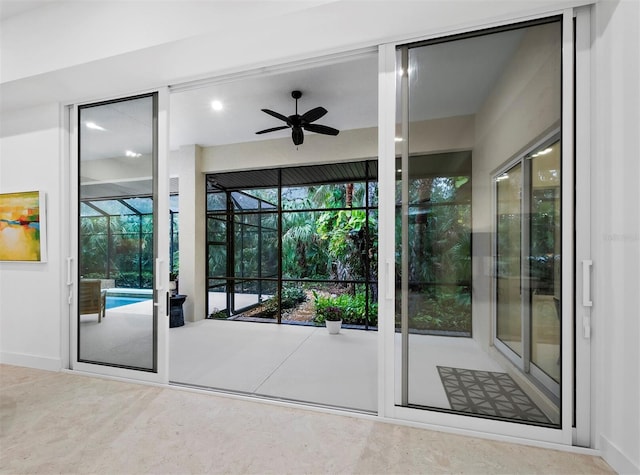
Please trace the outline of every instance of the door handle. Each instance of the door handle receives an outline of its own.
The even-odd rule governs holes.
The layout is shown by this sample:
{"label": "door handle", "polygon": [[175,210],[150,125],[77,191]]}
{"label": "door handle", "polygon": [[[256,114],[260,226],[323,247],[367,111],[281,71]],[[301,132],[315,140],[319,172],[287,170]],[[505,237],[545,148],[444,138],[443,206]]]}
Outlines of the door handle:
{"label": "door handle", "polygon": [[162,285],[162,268],[161,270],[163,260],[159,258],[156,258],[156,290],[160,290],[163,288]]}
{"label": "door handle", "polygon": [[67,264],[67,278],[66,285],[68,286],[72,285],[72,268],[71,264],[73,259],[72,257],[68,257],[66,258]]}
{"label": "door handle", "polygon": [[591,272],[592,260],[583,260],[582,263],[582,279],[583,293],[582,298],[583,302],[583,306],[588,307],[592,307],[593,303],[591,299]]}

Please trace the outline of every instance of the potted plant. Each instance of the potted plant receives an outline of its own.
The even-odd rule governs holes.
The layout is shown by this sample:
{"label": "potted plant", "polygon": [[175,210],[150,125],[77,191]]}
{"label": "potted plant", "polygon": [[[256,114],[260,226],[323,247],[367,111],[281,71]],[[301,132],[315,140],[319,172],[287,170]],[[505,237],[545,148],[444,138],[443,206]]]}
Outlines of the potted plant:
{"label": "potted plant", "polygon": [[325,308],[324,307],[323,312],[327,329],[330,334],[337,334],[340,332],[342,321],[342,308],[335,306],[329,306]]}

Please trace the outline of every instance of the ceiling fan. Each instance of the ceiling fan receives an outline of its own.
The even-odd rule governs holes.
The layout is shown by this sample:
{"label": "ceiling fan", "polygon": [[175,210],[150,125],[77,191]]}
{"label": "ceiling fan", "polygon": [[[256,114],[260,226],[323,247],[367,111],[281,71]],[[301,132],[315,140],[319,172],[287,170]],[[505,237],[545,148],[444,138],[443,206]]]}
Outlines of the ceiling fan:
{"label": "ceiling fan", "polygon": [[307,131],[322,134],[335,136],[339,134],[339,130],[323,125],[311,123],[324,116],[328,111],[322,107],[316,107],[301,115],[298,114],[298,99],[303,96],[301,91],[295,90],[290,94],[296,100],[296,105],[295,114],[288,117],[277,112],[267,109],[260,109],[264,112],[285,122],[286,125],[270,128],[256,132],[256,134],[263,134],[288,128],[292,128],[292,139],[295,146],[299,145],[303,143],[304,139],[303,129]]}

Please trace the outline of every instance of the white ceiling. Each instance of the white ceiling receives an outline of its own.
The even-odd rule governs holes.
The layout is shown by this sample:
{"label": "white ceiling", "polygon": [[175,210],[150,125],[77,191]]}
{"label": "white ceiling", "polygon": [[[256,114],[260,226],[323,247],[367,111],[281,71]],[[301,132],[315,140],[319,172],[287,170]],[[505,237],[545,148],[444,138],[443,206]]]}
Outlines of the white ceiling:
{"label": "white ceiling", "polygon": [[45,6],[56,0],[0,0],[0,21],[26,12],[38,8]]}
{"label": "white ceiling", "polygon": [[[317,106],[324,106],[329,112],[316,123],[344,130],[377,127],[377,54],[371,53],[348,58],[328,64],[310,66],[278,72],[256,72],[239,78],[216,82],[172,93],[170,97],[170,149],[175,150],[184,145],[196,144],[209,146],[288,137],[291,133],[287,130],[256,136],[255,131],[283,125],[281,121],[264,113],[259,109],[268,108],[287,116],[295,113],[295,102],[291,97],[292,89],[304,92],[297,111],[301,114]],[[472,114],[480,107],[516,49],[523,34],[522,29],[485,36],[413,49],[410,55],[410,72],[411,84],[410,117],[412,121]],[[149,152],[148,138],[130,131],[140,130],[141,118],[131,111],[111,107],[110,113],[105,113],[98,124],[110,133],[91,131],[94,140],[95,150],[84,155],[83,160],[110,156],[122,156],[127,149],[145,154]],[[210,107],[213,100],[221,101],[224,107],[222,111],[215,111]]]}
{"label": "white ceiling", "polygon": [[[288,129],[263,135],[255,135],[256,131],[284,125],[285,123],[261,111],[264,107],[288,116],[295,113],[295,103],[290,91],[299,90],[304,94],[298,102],[298,112],[302,114],[310,109],[321,106],[328,110],[327,114],[315,123],[326,125],[342,130],[373,127],[377,125],[377,54],[367,54],[350,60],[327,65],[307,68],[282,73],[262,74],[239,80],[172,94],[170,102],[170,141],[172,149],[189,144],[198,144],[204,146],[238,143],[287,137],[292,133]],[[220,100],[225,107],[221,112],[213,111],[210,105],[212,100]]]}

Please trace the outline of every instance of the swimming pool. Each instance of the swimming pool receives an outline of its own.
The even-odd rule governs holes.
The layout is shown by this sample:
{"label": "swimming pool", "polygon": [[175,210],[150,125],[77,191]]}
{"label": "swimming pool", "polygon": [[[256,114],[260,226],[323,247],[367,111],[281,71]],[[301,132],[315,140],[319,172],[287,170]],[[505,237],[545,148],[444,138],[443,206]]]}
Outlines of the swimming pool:
{"label": "swimming pool", "polygon": [[141,302],[150,299],[147,297],[131,297],[115,296],[111,296],[107,295],[106,300],[106,309],[110,309],[122,306]]}

